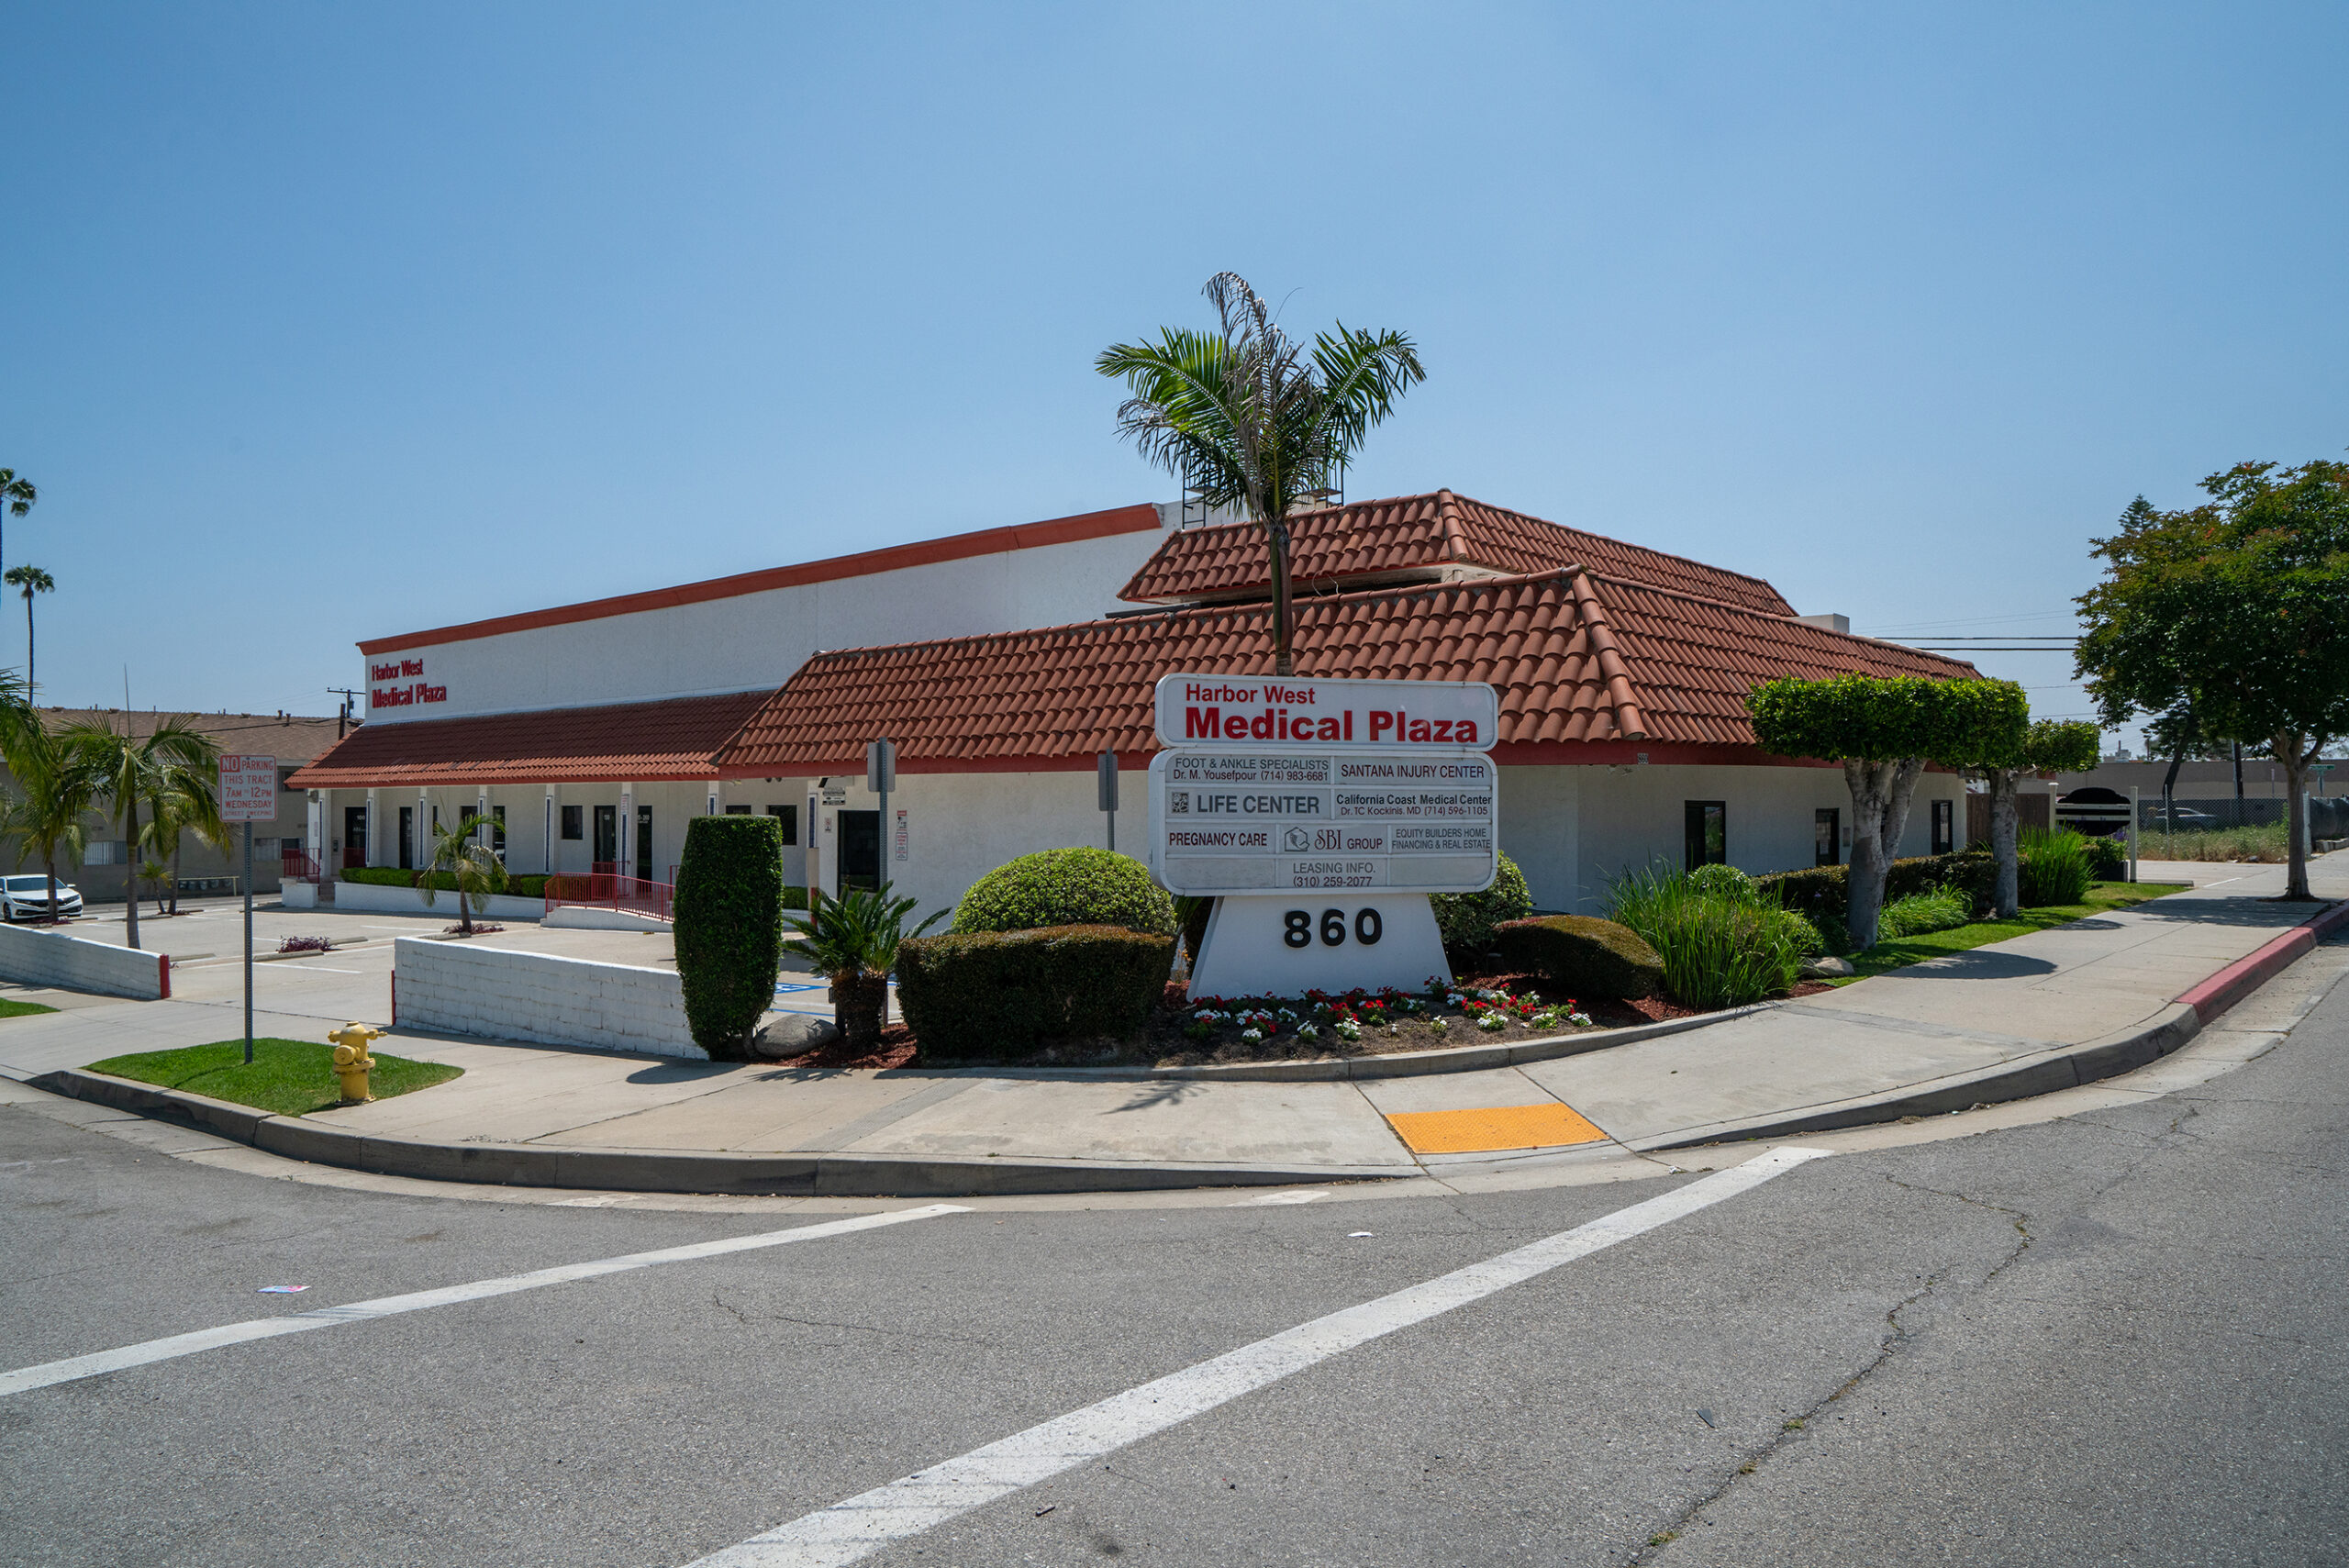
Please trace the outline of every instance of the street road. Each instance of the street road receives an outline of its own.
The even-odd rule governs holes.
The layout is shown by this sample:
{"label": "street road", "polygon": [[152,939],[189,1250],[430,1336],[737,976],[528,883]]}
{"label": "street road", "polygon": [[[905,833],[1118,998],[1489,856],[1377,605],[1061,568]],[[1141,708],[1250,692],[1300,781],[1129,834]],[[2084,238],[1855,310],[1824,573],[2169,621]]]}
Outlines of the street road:
{"label": "street road", "polygon": [[[1689,1171],[1442,1197],[1232,1194],[1079,1207],[1044,1203],[581,1207],[326,1185],[195,1163],[20,1106],[0,1106],[0,1373],[218,1327],[730,1239],[761,1242],[484,1296],[456,1290],[285,1336],[214,1344],[95,1375],[0,1379],[0,1561],[44,1564],[675,1564],[725,1562],[1311,1564],[2349,1563],[2348,986],[2336,986],[2274,1051],[2189,1090],[1972,1135],[1816,1139],[1832,1155],[1724,1176],[1760,1146],[1682,1154]],[[874,1549],[740,1545],[780,1528],[801,1542],[862,1536]],[[893,1222],[787,1240],[777,1233],[891,1210]],[[919,1474],[845,1516],[832,1506]],[[1450,1274],[1534,1246],[1498,1272]]]}

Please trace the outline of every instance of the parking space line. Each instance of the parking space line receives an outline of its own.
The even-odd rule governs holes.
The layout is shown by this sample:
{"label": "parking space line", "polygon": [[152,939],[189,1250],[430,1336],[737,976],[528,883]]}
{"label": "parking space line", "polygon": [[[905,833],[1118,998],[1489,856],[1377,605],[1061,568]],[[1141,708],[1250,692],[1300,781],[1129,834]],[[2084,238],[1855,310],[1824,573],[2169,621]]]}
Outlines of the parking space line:
{"label": "parking space line", "polygon": [[0,1373],[0,1397],[251,1340],[378,1318],[654,1266],[832,1237],[969,1210],[963,1206],[940,1204],[631,1254],[279,1317],[226,1325]]}
{"label": "parking space line", "polygon": [[1788,1146],[1514,1251],[1304,1324],[1146,1384],[803,1517],[691,1563],[688,1568],[841,1568],[905,1539],[1141,1440],[1353,1348],[1473,1302],[1753,1188],[1829,1151]]}

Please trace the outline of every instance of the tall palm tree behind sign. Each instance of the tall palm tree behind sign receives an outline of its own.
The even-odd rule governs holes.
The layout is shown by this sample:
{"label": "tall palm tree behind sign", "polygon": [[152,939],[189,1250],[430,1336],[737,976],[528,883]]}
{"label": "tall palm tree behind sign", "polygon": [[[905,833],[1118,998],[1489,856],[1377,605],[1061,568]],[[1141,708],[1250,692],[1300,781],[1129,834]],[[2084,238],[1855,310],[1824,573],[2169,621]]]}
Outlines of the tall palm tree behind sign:
{"label": "tall palm tree behind sign", "polygon": [[0,468],[0,524],[9,514],[20,517],[26,516],[38,498],[37,487],[29,481],[23,479],[12,468]]}
{"label": "tall palm tree behind sign", "polygon": [[1163,328],[1156,342],[1113,345],[1096,359],[1099,373],[1126,382],[1132,395],[1119,407],[1119,429],[1150,460],[1180,478],[1209,507],[1239,507],[1265,532],[1271,560],[1276,674],[1293,675],[1288,518],[1301,505],[1330,495],[1336,476],[1407,388],[1425,378],[1414,345],[1405,334],[1336,328],[1315,336],[1310,349],[1287,336],[1245,279],[1229,271],[1212,277],[1203,292],[1219,313],[1217,331]]}
{"label": "tall palm tree behind sign", "polygon": [[55,584],[51,575],[42,569],[21,564],[6,570],[0,577],[0,581],[20,589],[26,604],[28,619],[28,663],[26,683],[28,693],[34,691],[34,594],[53,591]]}

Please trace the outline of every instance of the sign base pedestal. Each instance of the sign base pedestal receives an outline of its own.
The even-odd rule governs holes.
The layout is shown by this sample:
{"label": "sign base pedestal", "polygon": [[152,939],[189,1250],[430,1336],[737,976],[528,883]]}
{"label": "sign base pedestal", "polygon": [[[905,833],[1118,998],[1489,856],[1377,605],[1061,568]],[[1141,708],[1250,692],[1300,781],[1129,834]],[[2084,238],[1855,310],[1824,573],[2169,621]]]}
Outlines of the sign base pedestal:
{"label": "sign base pedestal", "polygon": [[1432,974],[1449,984],[1452,976],[1428,896],[1420,894],[1340,895],[1309,894],[1220,896],[1193,965],[1187,996],[1298,995],[1310,988],[1336,994],[1356,988],[1419,991]]}

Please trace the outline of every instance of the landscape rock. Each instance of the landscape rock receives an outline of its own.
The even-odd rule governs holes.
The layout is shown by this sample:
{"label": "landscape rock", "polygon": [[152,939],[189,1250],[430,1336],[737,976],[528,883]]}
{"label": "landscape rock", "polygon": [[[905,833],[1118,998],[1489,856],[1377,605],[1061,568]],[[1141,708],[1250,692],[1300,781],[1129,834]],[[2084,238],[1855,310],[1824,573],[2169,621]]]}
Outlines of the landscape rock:
{"label": "landscape rock", "polygon": [[1851,977],[1857,973],[1855,968],[1847,959],[1832,956],[1825,956],[1805,960],[1798,972],[1802,979],[1829,979]]}
{"label": "landscape rock", "polygon": [[763,1060],[782,1060],[831,1045],[839,1039],[839,1030],[831,1020],[810,1015],[789,1014],[774,1018],[762,1028],[752,1039],[752,1054]]}

